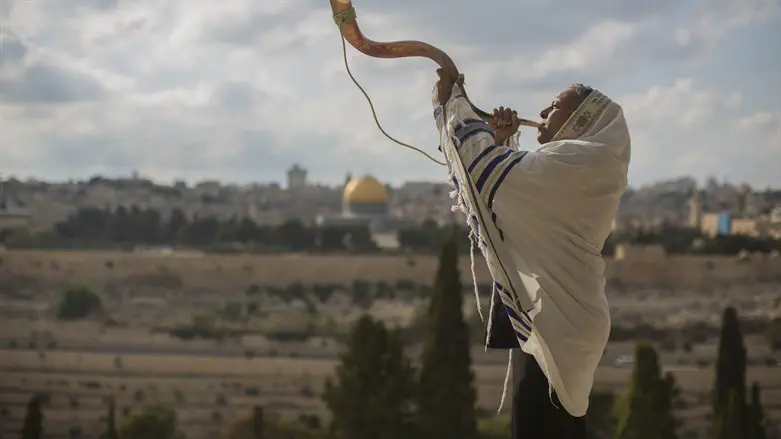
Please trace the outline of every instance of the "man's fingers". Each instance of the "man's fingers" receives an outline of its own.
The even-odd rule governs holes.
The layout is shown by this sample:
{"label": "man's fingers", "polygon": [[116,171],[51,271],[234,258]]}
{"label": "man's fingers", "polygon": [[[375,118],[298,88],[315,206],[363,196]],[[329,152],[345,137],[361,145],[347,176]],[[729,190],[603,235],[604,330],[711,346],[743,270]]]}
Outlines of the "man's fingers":
{"label": "man's fingers", "polygon": [[520,120],[517,115],[517,112],[509,108],[502,107],[493,109],[493,117],[495,126],[499,128],[503,128],[508,127],[515,126],[520,124]]}

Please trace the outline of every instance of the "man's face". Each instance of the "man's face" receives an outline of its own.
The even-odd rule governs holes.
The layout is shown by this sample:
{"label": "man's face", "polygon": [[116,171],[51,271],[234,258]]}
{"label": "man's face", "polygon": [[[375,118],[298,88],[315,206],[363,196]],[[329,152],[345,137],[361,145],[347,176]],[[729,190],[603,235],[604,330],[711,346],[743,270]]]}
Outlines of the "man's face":
{"label": "man's face", "polygon": [[538,134],[537,139],[540,144],[548,143],[563,126],[578,107],[580,103],[574,88],[569,87],[558,95],[549,106],[540,112],[540,116],[542,119],[543,125],[538,128]]}

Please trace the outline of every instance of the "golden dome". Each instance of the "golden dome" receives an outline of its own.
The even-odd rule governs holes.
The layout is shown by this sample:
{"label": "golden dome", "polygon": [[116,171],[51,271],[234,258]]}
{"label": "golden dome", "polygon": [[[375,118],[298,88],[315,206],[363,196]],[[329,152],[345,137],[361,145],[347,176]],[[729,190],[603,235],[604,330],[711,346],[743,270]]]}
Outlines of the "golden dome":
{"label": "golden dome", "polygon": [[380,203],[387,204],[389,199],[385,186],[373,177],[367,175],[359,178],[355,178],[349,181],[344,188],[343,199],[343,204],[365,203],[378,204]]}

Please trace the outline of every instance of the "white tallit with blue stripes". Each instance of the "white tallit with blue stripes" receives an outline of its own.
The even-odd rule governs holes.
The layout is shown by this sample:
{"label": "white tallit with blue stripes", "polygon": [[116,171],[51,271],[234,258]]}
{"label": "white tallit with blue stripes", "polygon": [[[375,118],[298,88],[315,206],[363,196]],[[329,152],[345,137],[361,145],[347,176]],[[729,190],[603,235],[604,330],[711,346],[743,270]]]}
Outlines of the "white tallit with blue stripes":
{"label": "white tallit with blue stripes", "polygon": [[[477,242],[494,280],[495,287],[523,351],[535,357],[563,407],[573,416],[585,415],[596,369],[606,345],[610,329],[610,315],[605,293],[604,263],[600,251],[610,231],[620,198],[626,187],[630,150],[630,138],[621,107],[596,90],[587,97],[552,141],[531,152],[495,145],[491,128],[473,112],[459,86],[455,85],[450,99],[445,108],[437,107],[434,112],[440,134],[441,149],[447,161],[458,209],[466,215],[473,239]],[[489,334],[494,305],[492,301],[488,325]]]}

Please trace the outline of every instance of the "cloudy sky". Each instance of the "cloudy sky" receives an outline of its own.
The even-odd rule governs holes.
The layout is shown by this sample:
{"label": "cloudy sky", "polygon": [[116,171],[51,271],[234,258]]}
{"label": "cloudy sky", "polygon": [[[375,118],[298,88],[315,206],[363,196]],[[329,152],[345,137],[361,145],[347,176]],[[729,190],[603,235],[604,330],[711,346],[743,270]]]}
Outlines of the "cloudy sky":
{"label": "cloudy sky", "polygon": [[[326,0],[90,0],[7,0],[0,3],[2,25],[0,174],[56,180],[130,174],[134,169],[158,181],[216,179],[234,182],[283,181],[285,169],[294,162],[302,163],[316,182],[340,182],[346,173],[372,173],[384,181],[443,180],[444,169],[388,141],[375,127],[368,105],[343,69],[340,39]],[[630,182],[635,185],[686,175],[748,182],[757,186],[781,186],[781,0],[493,0],[487,3],[474,0],[354,0],[364,34],[375,40],[417,39],[436,45],[452,56],[466,76],[470,98],[485,110],[500,105],[516,108],[523,117],[534,118],[566,84],[583,81],[603,91],[624,106],[634,143]],[[349,48],[349,60],[356,76],[371,95],[385,129],[401,139],[436,153],[437,139],[429,105],[435,65],[426,59],[385,60],[367,57]],[[535,148],[533,131],[522,136],[522,147]]]}

